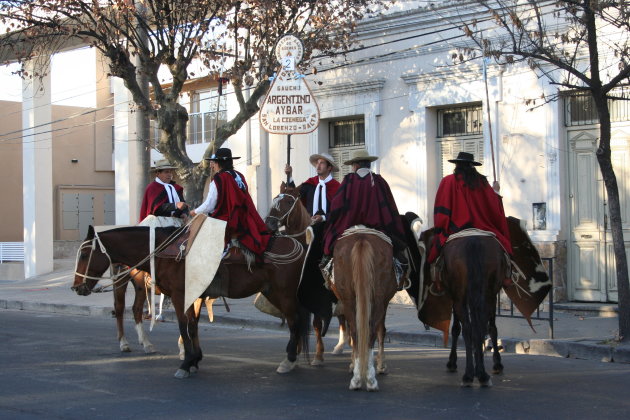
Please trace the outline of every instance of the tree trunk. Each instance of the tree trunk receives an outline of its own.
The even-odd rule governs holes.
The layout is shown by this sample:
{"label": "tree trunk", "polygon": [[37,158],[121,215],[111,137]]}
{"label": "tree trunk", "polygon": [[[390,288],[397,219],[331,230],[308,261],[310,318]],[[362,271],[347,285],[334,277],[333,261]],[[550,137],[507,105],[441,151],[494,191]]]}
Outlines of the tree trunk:
{"label": "tree trunk", "polygon": [[597,154],[597,158],[603,178],[607,193],[610,225],[613,241],[613,246],[616,264],[616,272],[618,291],[619,336],[621,341],[630,343],[630,295],[627,259],[622,227],[619,191],[616,176],[612,167],[610,142],[611,138],[611,125],[607,99],[603,96],[593,94],[598,111],[600,127],[600,139]]}

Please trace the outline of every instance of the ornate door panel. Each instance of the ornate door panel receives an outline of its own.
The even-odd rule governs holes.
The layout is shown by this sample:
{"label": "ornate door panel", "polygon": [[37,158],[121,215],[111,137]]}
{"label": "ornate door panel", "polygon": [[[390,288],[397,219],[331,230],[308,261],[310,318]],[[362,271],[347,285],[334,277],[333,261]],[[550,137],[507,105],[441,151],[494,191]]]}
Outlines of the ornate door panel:
{"label": "ornate door panel", "polygon": [[[573,300],[598,302],[617,301],[617,286],[612,241],[609,222],[606,192],[595,154],[597,147],[597,130],[568,131],[570,149],[569,160],[569,173],[570,227],[571,231],[569,247],[569,298]],[[626,240],[626,253],[630,256],[630,194],[628,190],[630,184],[629,175],[630,155],[626,135],[618,131],[613,133],[612,148],[612,160],[619,187],[623,227]]]}

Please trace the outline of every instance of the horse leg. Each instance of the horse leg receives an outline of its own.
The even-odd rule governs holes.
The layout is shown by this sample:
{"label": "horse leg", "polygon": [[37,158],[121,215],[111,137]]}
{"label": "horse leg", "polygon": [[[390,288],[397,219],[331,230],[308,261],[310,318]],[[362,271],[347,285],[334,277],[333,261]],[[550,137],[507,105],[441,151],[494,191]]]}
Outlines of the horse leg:
{"label": "horse leg", "polygon": [[486,372],[484,362],[484,351],[483,346],[484,344],[485,330],[484,326],[487,326],[487,321],[485,322],[477,322],[477,326],[473,324],[473,350],[475,362],[475,375],[478,379],[482,387],[488,387],[492,386],[491,376]]}
{"label": "horse leg", "polygon": [[453,324],[451,330],[451,350],[449,355],[449,359],[447,365],[447,370],[450,372],[457,372],[457,352],[458,340],[461,333],[461,323],[455,312],[453,314]]}
{"label": "horse leg", "polygon": [[184,299],[183,293],[179,297],[179,293],[173,292],[172,299],[173,304],[177,316],[181,339],[182,339],[185,351],[185,356],[174,376],[179,379],[182,379],[190,376],[190,368],[193,366],[198,369],[198,363],[202,358],[202,353],[199,346],[198,335],[198,328],[197,321],[194,315],[194,311],[192,308],[184,312],[182,307]]}
{"label": "horse leg", "polygon": [[377,369],[376,370],[378,374],[387,374],[387,366],[385,362],[384,343],[386,331],[384,320],[380,324],[377,331],[378,345],[378,353],[377,357],[376,362]]}
{"label": "horse leg", "polygon": [[[199,298],[193,302],[193,309],[196,321],[199,322],[201,309],[202,300],[203,299]],[[183,361],[184,359],[185,361],[185,354],[184,341],[181,334],[180,335],[178,339],[179,359]]]}
{"label": "horse leg", "polygon": [[466,307],[465,309],[464,317],[462,317],[462,330],[465,344],[466,354],[466,369],[464,374],[462,378],[462,386],[467,387],[472,386],[474,379],[475,374],[473,360],[473,335],[470,314]]}
{"label": "horse leg", "polygon": [[492,343],[493,351],[493,365],[492,374],[502,374],[504,368],[501,361],[501,356],[499,351],[498,338],[498,333],[495,321],[495,317],[494,313],[490,316],[489,325],[489,332]]}
{"label": "horse leg", "polygon": [[311,365],[315,366],[319,366],[323,365],[324,360],[323,356],[324,352],[324,345],[322,337],[322,320],[319,316],[315,315],[313,319],[313,328],[315,332],[316,340],[316,353],[313,360],[312,359]]}
{"label": "horse leg", "polygon": [[144,303],[146,299],[145,277],[142,272],[133,273],[133,283],[135,294],[134,302],[132,308],[139,345],[141,344],[146,354],[154,353],[155,351],[153,344],[150,341],[143,327],[143,315]]}
{"label": "horse leg", "polygon": [[125,296],[128,283],[126,278],[122,283],[114,287],[114,311],[116,319],[117,331],[117,337],[121,352],[130,352],[131,350],[128,342],[124,334],[124,324]]}
{"label": "horse leg", "polygon": [[368,369],[366,381],[366,387],[368,391],[378,391],[379,389],[378,383],[376,377],[376,373],[374,365],[374,354],[373,349],[370,349],[368,356]]}
{"label": "horse leg", "polygon": [[338,318],[339,324],[339,336],[337,345],[333,348],[332,354],[342,354],[345,344],[348,343],[350,344],[350,340],[347,328],[347,324],[346,319],[344,315],[340,315],[336,318]]}

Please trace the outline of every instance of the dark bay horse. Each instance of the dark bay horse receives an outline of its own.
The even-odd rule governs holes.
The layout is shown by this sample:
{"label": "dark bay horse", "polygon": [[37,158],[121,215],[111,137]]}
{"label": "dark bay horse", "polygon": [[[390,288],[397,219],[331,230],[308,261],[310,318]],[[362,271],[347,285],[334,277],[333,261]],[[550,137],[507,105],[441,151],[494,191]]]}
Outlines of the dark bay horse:
{"label": "dark bay horse", "polygon": [[[313,321],[313,327],[316,339],[316,352],[311,362],[315,367],[323,364],[325,347],[322,338],[327,330],[331,316],[330,309],[335,299],[333,293],[324,287],[324,280],[318,265],[318,261],[322,253],[323,225],[313,227],[318,230],[311,246],[311,254],[305,264],[298,296],[301,302],[314,314]],[[306,240],[306,230],[311,224],[311,217],[299,197],[299,188],[288,187],[283,182],[280,189],[280,194],[273,199],[273,203],[265,222],[270,229],[275,232],[284,227],[284,235],[295,237],[305,245]],[[349,340],[345,317],[339,311],[341,305],[337,306],[339,326],[339,339],[331,354],[342,354],[345,345]]]}
{"label": "dark bay horse", "polygon": [[[308,355],[308,311],[301,307],[297,300],[297,284],[303,260],[303,252],[302,255],[287,263],[277,262],[266,262],[252,265],[250,271],[245,263],[228,263],[223,260],[219,268],[223,275],[235,280],[230,281],[224,297],[235,298],[244,298],[260,292],[285,315],[290,332],[290,339],[287,345],[287,356],[277,369],[278,373],[285,373],[295,368],[299,348]],[[75,289],[87,278],[98,278],[114,263],[122,264],[149,272],[149,227],[128,227],[114,229],[96,234],[90,226],[85,242],[88,246],[83,246],[78,255],[75,278]],[[171,297],[184,343],[185,357],[175,375],[179,378],[188,377],[191,367],[198,368],[198,364],[202,357],[198,334],[198,325],[193,306],[184,309],[185,287],[185,260],[157,257],[156,262],[157,285],[163,293]],[[284,255],[301,247],[297,242],[289,238],[274,238],[269,250],[277,255]],[[156,248],[160,248],[175,237],[175,228],[155,228]],[[199,297],[219,297],[208,295],[207,291]]]}
{"label": "dark bay horse", "polygon": [[[343,306],[353,344],[351,365],[353,373],[349,388],[353,390],[360,389],[364,383],[368,391],[379,390],[375,372],[384,373],[386,369],[384,361],[385,318],[388,304],[398,290],[393,265],[393,250],[390,240],[380,232],[365,228],[350,228],[336,242],[333,254],[334,261],[332,289]],[[375,371],[373,349],[377,337],[379,342],[379,347]]]}
{"label": "dark bay horse", "polygon": [[[512,285],[503,284],[503,289],[524,317],[529,322],[531,315],[544,300],[552,286],[549,276],[536,249],[519,219],[509,216],[507,220],[513,252],[512,261],[513,270]],[[453,300],[449,293],[438,295],[429,293],[429,288],[432,282],[432,272],[429,265],[425,264],[422,268],[422,272],[414,271],[410,277],[412,282],[412,287],[407,290],[418,308],[418,317],[424,324],[429,325],[442,331],[446,334],[453,314],[453,321],[451,329],[451,349],[446,369],[454,373],[457,369],[457,342],[462,329],[462,325],[457,314],[453,312]],[[496,313],[493,309],[488,316],[487,333],[491,340],[493,356],[493,365],[492,372],[498,374],[504,372],[498,345],[498,333],[495,321]],[[421,262],[422,257],[419,252],[419,247],[428,250],[432,244],[434,230],[430,229],[423,232],[418,243],[413,236],[408,235],[407,241],[412,251],[412,261]],[[410,221],[417,216],[412,213],[407,213],[405,219],[407,228]],[[422,264],[416,264],[418,268]]]}

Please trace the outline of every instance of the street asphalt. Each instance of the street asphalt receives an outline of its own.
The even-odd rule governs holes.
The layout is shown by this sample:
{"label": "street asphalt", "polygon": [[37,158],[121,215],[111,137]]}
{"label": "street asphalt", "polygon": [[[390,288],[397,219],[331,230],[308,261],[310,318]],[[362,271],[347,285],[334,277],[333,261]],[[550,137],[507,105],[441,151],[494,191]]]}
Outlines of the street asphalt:
{"label": "street asphalt", "polygon": [[[615,341],[618,330],[618,318],[613,306],[590,304],[555,304],[553,314],[553,338],[551,338],[549,314],[541,312],[538,319],[533,320],[534,332],[523,318],[497,317],[497,325],[503,352],[597,360],[605,362],[630,363],[630,345],[622,345]],[[11,270],[0,271],[0,309],[20,310],[36,312],[49,312],[85,316],[112,317],[113,303],[113,294],[109,292],[80,296],[70,290],[73,281],[74,259],[55,259],[54,272],[24,280],[10,274]],[[388,341],[409,343],[432,347],[443,347],[442,333],[432,329],[427,331],[417,318],[414,306],[404,302],[404,293],[394,299],[388,309],[386,322]],[[256,310],[252,297],[239,300],[228,299],[229,313],[220,299],[214,303],[214,323],[254,328],[276,329],[287,328],[281,325],[280,320]],[[164,311],[165,322],[172,322],[176,318],[171,307]],[[129,308],[133,298],[131,287],[127,292],[127,307]],[[333,319],[329,334],[336,335],[337,322]],[[209,322],[203,309],[202,320]],[[128,308],[126,319],[132,317]]]}

